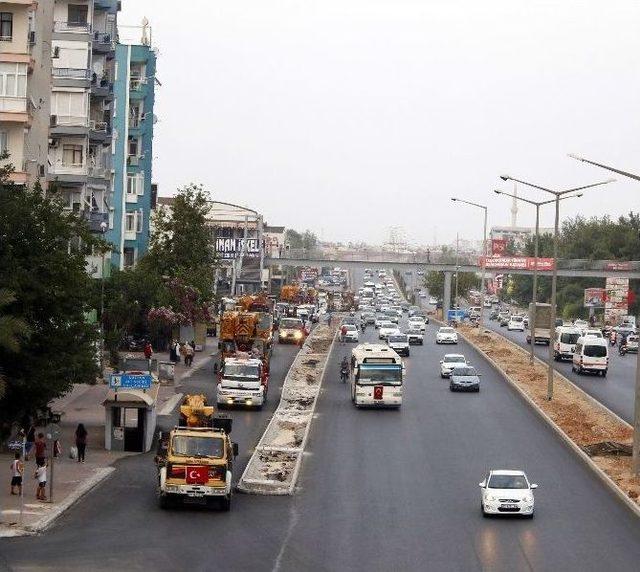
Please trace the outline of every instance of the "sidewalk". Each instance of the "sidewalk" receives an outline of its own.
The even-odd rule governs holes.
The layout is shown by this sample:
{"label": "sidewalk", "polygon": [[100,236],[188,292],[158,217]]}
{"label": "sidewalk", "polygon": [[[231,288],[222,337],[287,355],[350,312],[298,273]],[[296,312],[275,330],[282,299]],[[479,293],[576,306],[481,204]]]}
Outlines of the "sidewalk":
{"label": "sidewalk", "polygon": [[[20,522],[21,496],[10,495],[10,469],[13,453],[0,453],[0,537],[33,534],[45,529],[61,514],[86,493],[114,472],[113,464],[118,460],[139,453],[112,452],[104,450],[104,409],[102,404],[109,390],[108,384],[87,385],[78,383],[69,393],[50,403],[52,410],[64,412],[60,423],[62,455],[53,460],[54,475],[53,503],[49,491],[51,464],[50,460],[47,487],[47,503],[36,500],[36,482],[33,476],[35,469],[35,460],[33,456],[25,463],[22,522]],[[182,363],[176,364],[174,384],[160,386],[157,404],[158,415],[170,415],[183,394],[177,392],[193,373],[210,363],[217,353],[217,339],[211,341],[210,350],[197,353],[193,365],[189,368]],[[88,443],[85,464],[69,458],[70,447],[75,443],[74,434],[78,423],[83,423],[88,431]],[[168,354],[153,355],[160,361],[168,360]],[[48,442],[49,456],[53,445]],[[126,355],[139,355],[128,351]],[[46,433],[45,429],[37,428]]]}

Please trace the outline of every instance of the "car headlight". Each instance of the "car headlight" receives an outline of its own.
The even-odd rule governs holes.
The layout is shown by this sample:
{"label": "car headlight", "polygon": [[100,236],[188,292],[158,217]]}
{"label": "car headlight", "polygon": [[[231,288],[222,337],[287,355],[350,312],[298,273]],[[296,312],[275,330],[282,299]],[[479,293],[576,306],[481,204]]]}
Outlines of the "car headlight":
{"label": "car headlight", "polygon": [[528,496],[523,499],[523,502],[528,503],[532,503],[533,501],[534,500],[532,495]]}
{"label": "car headlight", "polygon": [[498,499],[492,495],[488,495],[486,498],[487,501],[493,502]]}
{"label": "car headlight", "polygon": [[302,333],[298,331],[296,332],[295,332],[294,336],[296,339],[300,339],[302,337]]}

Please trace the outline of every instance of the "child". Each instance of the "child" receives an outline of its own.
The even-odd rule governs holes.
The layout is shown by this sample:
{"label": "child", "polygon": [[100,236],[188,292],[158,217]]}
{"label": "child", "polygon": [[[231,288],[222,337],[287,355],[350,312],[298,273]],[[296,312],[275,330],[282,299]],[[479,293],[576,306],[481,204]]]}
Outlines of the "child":
{"label": "child", "polygon": [[47,468],[46,461],[37,466],[34,476],[38,481],[37,488],[36,497],[38,500],[45,501],[47,500],[46,495],[46,490]]}
{"label": "child", "polygon": [[21,453],[17,452],[16,451],[14,460],[11,465],[12,478],[11,481],[11,495],[22,495],[22,482],[24,466],[21,457]]}

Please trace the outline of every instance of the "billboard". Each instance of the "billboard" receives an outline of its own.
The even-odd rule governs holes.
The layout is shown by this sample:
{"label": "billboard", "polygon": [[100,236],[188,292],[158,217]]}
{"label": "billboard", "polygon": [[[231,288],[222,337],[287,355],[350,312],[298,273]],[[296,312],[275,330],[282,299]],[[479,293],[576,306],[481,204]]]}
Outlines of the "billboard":
{"label": "billboard", "polygon": [[491,239],[491,255],[504,255],[507,245],[507,239]]}
{"label": "billboard", "polygon": [[607,278],[605,288],[605,321],[615,325],[620,321],[621,317],[628,314],[629,278]]}
{"label": "billboard", "polygon": [[[493,269],[516,270],[533,270],[536,266],[536,258],[532,257],[516,256],[496,256],[482,257],[479,258],[479,265],[491,270]],[[537,258],[537,269],[541,271],[548,270],[552,270],[554,266],[554,258]]]}
{"label": "billboard", "polygon": [[215,239],[215,253],[220,258],[232,259],[238,257],[243,247],[243,243],[246,241],[246,248],[244,252],[244,256],[249,257],[260,257],[260,246],[258,238],[237,238],[219,237]]}
{"label": "billboard", "polygon": [[304,282],[315,282],[319,276],[319,272],[317,268],[306,267],[306,268],[301,269],[300,274],[300,280]]}
{"label": "billboard", "polygon": [[603,288],[586,288],[584,291],[584,300],[583,305],[588,308],[602,308],[605,306],[606,294],[606,290]]}

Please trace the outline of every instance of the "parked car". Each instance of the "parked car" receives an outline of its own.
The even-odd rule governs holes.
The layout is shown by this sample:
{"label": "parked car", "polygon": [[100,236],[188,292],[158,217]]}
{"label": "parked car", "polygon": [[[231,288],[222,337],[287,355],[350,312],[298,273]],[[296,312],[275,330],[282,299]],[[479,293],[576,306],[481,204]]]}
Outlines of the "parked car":
{"label": "parked car", "polygon": [[465,356],[461,354],[446,354],[440,362],[440,372],[441,378],[448,378],[453,370],[457,367],[468,366]]}
{"label": "parked car", "polygon": [[457,333],[454,328],[450,327],[440,327],[436,335],[436,344],[445,344],[443,343],[458,344],[458,338]]}
{"label": "parked car", "polygon": [[533,492],[539,485],[530,483],[525,473],[520,470],[491,470],[483,481],[478,484],[481,489],[481,508],[483,516],[495,514],[520,514],[532,518],[534,514],[534,497]]}
{"label": "parked car", "polygon": [[450,391],[471,391],[480,392],[480,380],[479,375],[473,367],[469,366],[456,366],[451,372],[449,377],[450,379]]}

